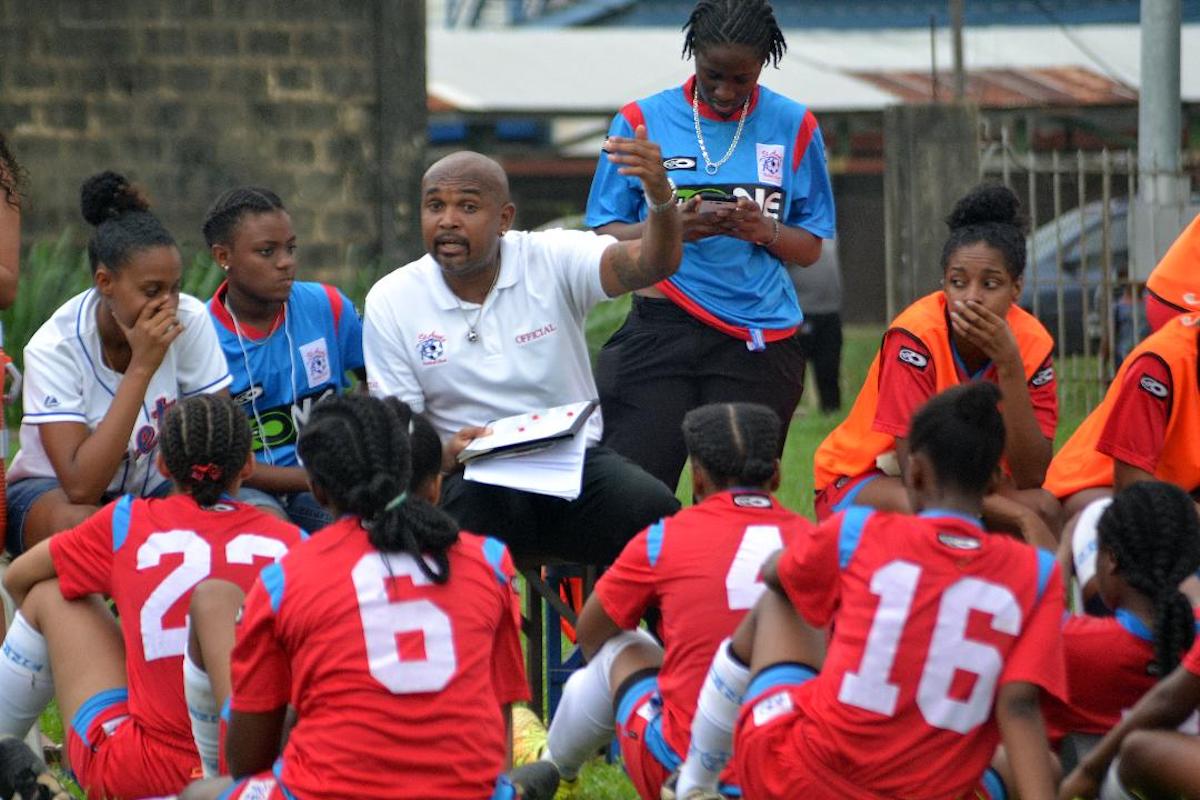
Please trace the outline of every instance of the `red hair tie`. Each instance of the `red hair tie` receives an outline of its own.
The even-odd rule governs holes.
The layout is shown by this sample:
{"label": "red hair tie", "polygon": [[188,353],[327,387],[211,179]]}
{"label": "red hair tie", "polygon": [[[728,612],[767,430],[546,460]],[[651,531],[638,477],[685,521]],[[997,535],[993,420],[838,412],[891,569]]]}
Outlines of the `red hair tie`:
{"label": "red hair tie", "polygon": [[191,469],[191,478],[195,481],[200,481],[207,478],[213,481],[218,481],[221,477],[223,472],[221,467],[214,463],[193,465]]}

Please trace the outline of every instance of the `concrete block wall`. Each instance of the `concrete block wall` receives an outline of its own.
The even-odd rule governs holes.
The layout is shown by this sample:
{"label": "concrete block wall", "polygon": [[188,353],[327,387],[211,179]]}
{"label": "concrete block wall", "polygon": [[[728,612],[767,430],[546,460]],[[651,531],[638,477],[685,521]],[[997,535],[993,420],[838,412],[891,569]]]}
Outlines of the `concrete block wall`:
{"label": "concrete block wall", "polygon": [[[26,241],[55,237],[71,224],[82,242],[87,231],[78,211],[78,186],[88,175],[108,167],[127,174],[150,192],[155,208],[186,250],[202,248],[200,225],[208,205],[223,190],[242,184],[262,184],[278,192],[293,212],[305,274],[330,275],[378,258],[380,245],[379,100],[380,2],[416,3],[420,0],[0,0],[0,125],[29,175],[29,200],[23,229]],[[409,56],[420,68],[421,97],[391,99],[414,108],[424,129],[424,51]]]}

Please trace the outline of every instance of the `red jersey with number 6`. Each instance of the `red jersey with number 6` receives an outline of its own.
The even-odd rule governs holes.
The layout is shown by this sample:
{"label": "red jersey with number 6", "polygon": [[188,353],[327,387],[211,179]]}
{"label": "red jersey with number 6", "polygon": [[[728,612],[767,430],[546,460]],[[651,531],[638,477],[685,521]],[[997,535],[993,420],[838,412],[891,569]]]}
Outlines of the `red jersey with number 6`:
{"label": "red jersey with number 6", "polygon": [[1060,638],[1064,591],[1053,555],[1004,536],[984,533],[978,521],[952,512],[927,511],[916,517],[853,507],[828,519],[810,536],[797,539],[779,561],[779,578],[798,612],[813,625],[824,625],[836,618],[836,626],[821,673],[799,689],[801,715],[790,739],[823,766],[868,791],[888,796],[954,797],[976,786],[1000,740],[992,709],[999,687],[1012,682],[1032,683],[1059,699],[1066,696],[1064,661]]}
{"label": "red jersey with number 6", "polygon": [[179,494],[161,499],[136,499],[128,494],[104,507],[78,526],[50,538],[50,551],[64,598],[73,599],[97,592],[111,597],[116,604],[125,645],[130,712],[150,735],[185,751],[196,751],[183,689],[182,658],[186,644],[186,616],[192,591],[199,582],[209,578],[230,581],[248,591],[261,568],[281,558],[303,535],[298,528],[246,504],[223,501],[211,507],[200,507],[190,495]]}
{"label": "red jersey with number 6", "polygon": [[510,555],[500,541],[464,533],[448,551],[449,581],[440,585],[427,578],[411,555],[376,551],[357,517],[344,517],[296,549],[279,564],[264,571],[247,598],[233,654],[231,711],[262,714],[295,701],[299,720],[282,754],[281,783],[297,796],[308,798],[489,798],[505,765],[506,745],[502,705],[529,698],[519,639],[519,607]]}
{"label": "red jersey with number 6", "polygon": [[619,558],[598,582],[595,591],[608,616],[625,629],[635,628],[648,606],[661,608],[664,661],[658,679],[663,702],[663,735],[679,756],[687,755],[691,723],[699,693],[719,642],[731,635],[765,588],[760,575],[763,560],[813,528],[812,522],[779,505],[773,497],[763,492],[739,490],[716,493],[643,531],[627,544]]}

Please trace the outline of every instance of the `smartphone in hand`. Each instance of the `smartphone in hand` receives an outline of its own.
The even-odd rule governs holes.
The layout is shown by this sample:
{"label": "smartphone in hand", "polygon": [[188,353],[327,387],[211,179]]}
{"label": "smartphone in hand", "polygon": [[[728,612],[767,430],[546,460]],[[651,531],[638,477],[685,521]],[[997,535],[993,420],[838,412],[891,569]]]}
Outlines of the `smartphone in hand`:
{"label": "smartphone in hand", "polygon": [[737,207],[737,201],[733,198],[703,198],[698,209],[698,213],[710,213],[722,210],[731,211]]}

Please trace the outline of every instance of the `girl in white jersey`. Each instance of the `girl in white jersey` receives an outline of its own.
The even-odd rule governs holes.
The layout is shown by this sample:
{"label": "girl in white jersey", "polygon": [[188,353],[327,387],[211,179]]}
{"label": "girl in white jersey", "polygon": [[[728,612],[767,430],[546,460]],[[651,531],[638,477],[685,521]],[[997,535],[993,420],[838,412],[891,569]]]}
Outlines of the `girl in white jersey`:
{"label": "girl in white jersey", "polygon": [[8,473],[7,548],[14,556],[54,533],[78,525],[108,499],[126,493],[142,496],[166,493],[169,482],[152,467],[158,444],[158,423],[163,413],[181,397],[225,389],[231,378],[204,305],[181,291],[182,261],[173,237],[150,211],[147,201],[120,175],[106,171],[87,180],[80,191],[83,218],[97,227],[87,247],[95,285],[59,308],[31,339],[25,350],[24,416],[20,431],[20,448]]}

